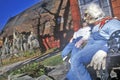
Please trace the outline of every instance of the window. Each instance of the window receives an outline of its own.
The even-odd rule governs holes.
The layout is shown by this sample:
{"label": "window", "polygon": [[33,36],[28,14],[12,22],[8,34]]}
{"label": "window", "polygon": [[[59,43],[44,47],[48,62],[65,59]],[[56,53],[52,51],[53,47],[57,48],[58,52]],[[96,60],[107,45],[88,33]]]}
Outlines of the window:
{"label": "window", "polygon": [[94,0],[78,0],[80,1],[80,5],[84,5]]}
{"label": "window", "polygon": [[85,0],[85,3],[91,2],[93,0]]}
{"label": "window", "polygon": [[84,4],[84,0],[78,0],[80,1],[80,5],[83,5]]}

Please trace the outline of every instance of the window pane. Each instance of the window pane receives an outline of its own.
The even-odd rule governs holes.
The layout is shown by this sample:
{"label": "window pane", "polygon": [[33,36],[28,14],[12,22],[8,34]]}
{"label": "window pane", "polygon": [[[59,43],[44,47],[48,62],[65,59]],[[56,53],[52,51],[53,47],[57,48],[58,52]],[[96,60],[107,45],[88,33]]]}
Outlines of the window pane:
{"label": "window pane", "polygon": [[84,0],[79,0],[81,5],[84,4]]}
{"label": "window pane", "polygon": [[91,1],[92,0],[85,0],[85,3],[87,3]]}

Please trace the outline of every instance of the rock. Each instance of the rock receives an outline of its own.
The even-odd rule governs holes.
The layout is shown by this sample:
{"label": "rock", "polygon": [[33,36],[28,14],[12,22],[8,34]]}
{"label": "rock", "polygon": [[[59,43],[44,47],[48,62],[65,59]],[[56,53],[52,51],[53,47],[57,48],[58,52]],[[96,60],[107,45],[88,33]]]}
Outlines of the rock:
{"label": "rock", "polygon": [[117,74],[113,69],[110,74],[111,78],[117,77]]}
{"label": "rock", "polygon": [[56,80],[63,80],[64,79],[67,72],[69,68],[69,67],[68,63],[65,62],[64,64],[56,66],[56,68],[50,72],[49,71],[48,76],[50,76]]}
{"label": "rock", "polygon": [[35,79],[27,75],[20,77],[17,76],[19,75],[15,75],[10,77],[13,78],[9,80],[35,80]]}
{"label": "rock", "polygon": [[54,80],[49,77],[45,75],[43,75],[39,77],[35,80]]}
{"label": "rock", "polygon": [[[48,18],[43,16],[48,14],[49,15],[51,20],[53,19],[50,17],[53,17],[49,14],[43,9],[41,9],[41,6],[43,3],[44,2],[48,3],[46,5],[46,10],[47,8],[50,12],[54,7],[57,7],[53,4],[57,1],[55,0],[44,0],[43,2],[41,1],[35,5],[26,10],[19,14],[15,16],[10,18],[6,24],[3,30],[3,32],[2,36],[4,36],[4,37],[12,35],[12,34],[14,30],[14,29],[19,30],[17,31],[21,33],[22,32],[27,32],[34,31],[35,28],[33,28],[33,24],[36,25],[36,23],[34,23],[33,19],[35,19],[39,16],[36,14],[35,15],[35,10],[36,12],[39,11],[39,13],[43,14],[41,18],[41,23],[43,24],[47,19]],[[39,29],[41,30],[43,29]],[[43,31],[39,31],[41,32]]]}

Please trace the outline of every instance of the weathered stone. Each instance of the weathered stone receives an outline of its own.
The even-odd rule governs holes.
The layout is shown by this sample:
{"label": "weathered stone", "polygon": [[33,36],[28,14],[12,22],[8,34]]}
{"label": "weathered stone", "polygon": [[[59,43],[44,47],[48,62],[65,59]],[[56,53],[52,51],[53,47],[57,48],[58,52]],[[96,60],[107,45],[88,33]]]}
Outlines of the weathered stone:
{"label": "weathered stone", "polygon": [[56,66],[56,68],[47,74],[52,77],[56,80],[63,80],[61,79],[65,78],[65,76],[69,68],[69,67],[68,63],[64,63],[64,64]]}
{"label": "weathered stone", "polygon": [[43,75],[39,77],[35,80],[54,80],[49,77],[45,75]]}
{"label": "weathered stone", "polygon": [[21,75],[15,75],[10,77],[12,78],[9,80],[35,80],[35,79],[27,75],[20,77],[19,76]]}
{"label": "weathered stone", "polygon": [[[44,0],[42,3],[42,1],[39,3],[38,3],[25,11],[23,11],[23,12],[19,14],[14,17],[13,17],[10,19],[8,21],[4,28],[4,33],[1,35],[5,37],[5,36],[9,36],[12,35],[12,34],[15,29],[19,31],[21,33],[22,32],[26,32],[35,31],[32,29],[34,29],[32,24],[34,24],[36,23],[33,23],[33,19],[36,19],[37,14],[34,13],[37,11],[38,11],[42,14],[43,13],[47,13],[47,11],[45,11],[45,10],[41,8],[41,5],[44,3],[48,3],[46,5],[46,9],[48,9],[50,11],[54,6],[54,4],[56,0]],[[40,23],[44,23],[45,22],[47,18],[43,17],[42,17],[41,21],[45,21]],[[50,13],[49,16],[51,16]],[[56,8],[58,8],[57,6]]]}

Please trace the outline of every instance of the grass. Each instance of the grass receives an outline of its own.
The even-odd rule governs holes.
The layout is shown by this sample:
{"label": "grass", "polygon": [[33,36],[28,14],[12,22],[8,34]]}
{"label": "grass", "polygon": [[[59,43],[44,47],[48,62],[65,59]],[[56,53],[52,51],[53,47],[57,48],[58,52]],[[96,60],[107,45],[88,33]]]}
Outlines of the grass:
{"label": "grass", "polygon": [[27,65],[22,67],[22,68],[12,71],[11,73],[14,75],[20,74],[27,73],[27,75],[29,75],[33,77],[38,77],[42,75],[47,74],[47,72],[48,72],[46,67],[44,66],[57,66],[57,65],[62,63],[63,62],[60,54],[58,52],[58,54],[49,58],[48,58],[41,62],[35,62],[31,64],[29,64]]}
{"label": "grass", "polygon": [[[50,57],[40,62],[35,63],[37,62],[35,62],[31,64],[29,64],[20,68],[21,69],[17,69],[10,72],[11,73],[14,75],[25,73],[26,73],[31,76],[33,77],[37,77],[41,75],[43,75],[47,73],[46,70],[47,69],[43,66],[55,66],[62,63],[63,62],[61,56],[59,52],[57,55]],[[27,53],[24,54],[25,59],[37,56],[38,56],[38,53],[40,57],[42,54],[41,55],[37,52],[36,54],[34,53],[31,54],[27,52]],[[13,62],[24,60],[24,59],[20,58],[19,60],[19,58],[15,58],[15,61],[12,59],[12,62],[10,61],[6,61],[7,63],[6,64],[10,63],[8,62],[14,63]],[[43,54],[44,56],[44,54],[48,54],[49,52],[53,52],[54,50],[55,49],[50,49],[50,50]],[[0,77],[0,80],[8,80],[2,77]]]}
{"label": "grass", "polygon": [[29,58],[31,58],[39,56],[41,54],[39,52],[33,53],[35,52],[30,53],[29,51],[25,52],[24,51],[23,55],[19,55],[18,57],[14,56],[10,58],[7,58],[2,60],[2,64],[3,66],[13,64],[13,63],[25,60]]}
{"label": "grass", "polygon": [[47,73],[46,68],[45,69],[44,65],[39,65],[41,64],[35,62],[31,64],[27,64],[27,65],[22,67],[22,68],[14,70],[9,74],[15,75],[26,74],[32,77],[38,77]]}
{"label": "grass", "polygon": [[47,74],[47,72],[45,66],[57,66],[57,65],[62,63],[63,62],[60,54],[58,54],[56,55],[51,57],[44,60],[45,61],[39,62],[35,62],[31,64],[29,64],[25,66],[24,66],[21,68],[13,71],[10,73],[13,73],[13,75],[19,74],[26,73],[31,76],[33,77],[37,77],[42,75]]}
{"label": "grass", "polygon": [[8,65],[12,64],[16,62],[22,61],[27,59],[36,57],[41,56],[45,54],[49,54],[49,53],[54,51],[56,49],[55,48],[51,49],[47,51],[43,54],[38,50],[34,51],[29,52],[31,51],[23,52],[22,56],[19,52],[20,55],[18,57],[14,56],[10,58],[3,59],[2,62],[2,66]]}
{"label": "grass", "polygon": [[9,80],[3,76],[0,76],[0,80]]}
{"label": "grass", "polygon": [[55,66],[62,63],[63,62],[60,54],[58,54],[56,55],[51,57],[44,60],[45,61],[39,62],[43,65],[48,66]]}

